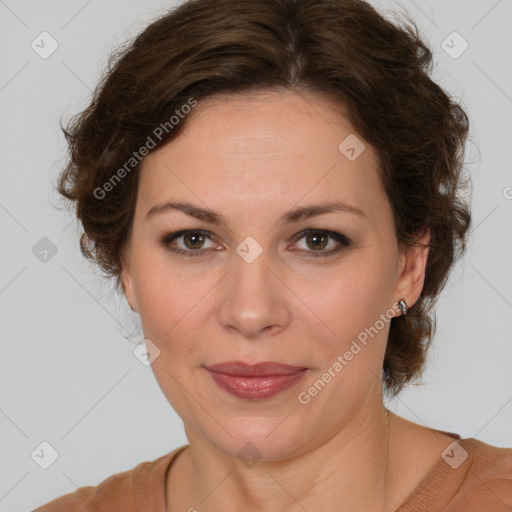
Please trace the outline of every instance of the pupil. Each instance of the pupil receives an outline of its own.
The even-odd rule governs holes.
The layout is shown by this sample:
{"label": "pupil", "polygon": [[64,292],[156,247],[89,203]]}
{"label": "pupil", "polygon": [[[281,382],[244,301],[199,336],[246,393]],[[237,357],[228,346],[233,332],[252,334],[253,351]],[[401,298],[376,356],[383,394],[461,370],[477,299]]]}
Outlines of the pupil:
{"label": "pupil", "polygon": [[[184,236],[185,244],[190,248],[197,248],[202,245],[204,236],[200,234],[189,234]],[[187,243],[192,239],[193,240],[191,244]]]}
{"label": "pupil", "polygon": [[[317,233],[314,233],[307,236],[308,243],[313,240],[313,248],[317,249],[319,248],[321,249],[325,247],[326,243],[325,243],[327,238],[325,235]],[[320,241],[320,245],[316,245],[316,244],[319,240]],[[324,243],[322,243],[322,238],[323,240]]]}

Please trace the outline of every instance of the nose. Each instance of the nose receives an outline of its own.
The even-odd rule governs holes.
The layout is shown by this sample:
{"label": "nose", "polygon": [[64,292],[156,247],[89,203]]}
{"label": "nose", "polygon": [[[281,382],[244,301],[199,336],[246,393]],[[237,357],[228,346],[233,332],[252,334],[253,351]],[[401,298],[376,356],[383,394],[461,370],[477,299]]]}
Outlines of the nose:
{"label": "nose", "polygon": [[284,330],[288,326],[290,319],[290,311],[288,302],[292,294],[283,282],[283,276],[279,274],[278,266],[270,261],[268,253],[264,251],[253,261],[249,263],[236,254],[234,258],[234,266],[226,278],[223,289],[222,305],[219,314],[219,318],[223,327],[246,338],[254,339],[263,334],[275,334]]}

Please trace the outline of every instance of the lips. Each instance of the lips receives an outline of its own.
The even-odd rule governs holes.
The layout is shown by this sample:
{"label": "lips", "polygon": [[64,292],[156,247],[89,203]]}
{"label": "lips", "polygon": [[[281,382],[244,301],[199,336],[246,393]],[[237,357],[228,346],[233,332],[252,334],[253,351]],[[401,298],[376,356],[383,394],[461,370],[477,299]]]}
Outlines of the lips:
{"label": "lips", "polygon": [[251,365],[238,361],[232,361],[205,367],[206,371],[210,374],[216,384],[225,391],[239,398],[248,399],[264,399],[272,397],[292,386],[305,375],[308,369],[303,367],[292,366],[274,362],[263,362],[255,365]]}
{"label": "lips", "polygon": [[262,377],[284,375],[291,375],[301,370],[305,370],[305,367],[292,366],[275,362],[262,362],[254,365],[250,365],[240,361],[230,361],[205,367],[209,370],[215,372],[233,376],[250,377]]}

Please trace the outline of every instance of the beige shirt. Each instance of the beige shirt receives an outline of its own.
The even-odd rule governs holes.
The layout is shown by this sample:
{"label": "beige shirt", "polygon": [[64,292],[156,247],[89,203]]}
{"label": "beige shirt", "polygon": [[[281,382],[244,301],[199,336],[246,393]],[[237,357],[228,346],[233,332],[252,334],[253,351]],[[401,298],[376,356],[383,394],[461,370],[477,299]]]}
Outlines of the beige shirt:
{"label": "beige shirt", "polygon": [[[415,489],[395,512],[512,512],[512,448],[501,448],[492,446],[472,438],[462,439],[457,434],[450,434],[459,441],[454,449],[446,451]],[[132,469],[110,476],[97,486],[87,486],[52,501],[31,512],[166,512],[166,473],[178,453],[186,449],[189,445],[184,445],[153,461],[142,462]],[[461,448],[467,452],[467,458],[461,462],[465,455]]]}

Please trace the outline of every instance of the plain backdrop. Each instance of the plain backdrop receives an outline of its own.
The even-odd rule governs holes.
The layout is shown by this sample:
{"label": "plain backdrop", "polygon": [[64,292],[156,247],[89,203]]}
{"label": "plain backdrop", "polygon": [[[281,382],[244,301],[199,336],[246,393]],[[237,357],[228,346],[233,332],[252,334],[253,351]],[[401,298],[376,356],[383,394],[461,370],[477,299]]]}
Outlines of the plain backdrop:
{"label": "plain backdrop", "polygon": [[[79,253],[77,228],[70,214],[55,208],[59,198],[53,186],[67,154],[59,123],[85,106],[113,47],[134,35],[175,3],[161,0],[66,0],[0,0],[0,108],[1,158],[0,215],[1,239],[0,292],[1,338],[0,389],[0,512],[24,512],[84,485],[96,485],[111,475],[131,468],[145,460],[152,460],[187,442],[181,421],[165,399],[152,374],[133,354],[135,340],[127,341],[123,335],[134,330],[138,318]],[[498,446],[512,446],[512,171],[512,70],[511,0],[403,0],[394,2],[371,2],[386,14],[405,10],[415,19],[435,53],[434,79],[462,102],[470,117],[472,131],[466,159],[473,181],[473,225],[468,252],[453,273],[437,307],[437,330],[422,385],[409,387],[388,407],[412,421]],[[44,36],[46,52],[56,43],[59,47],[46,59],[32,47]],[[42,451],[58,458],[45,470],[36,455]]]}

